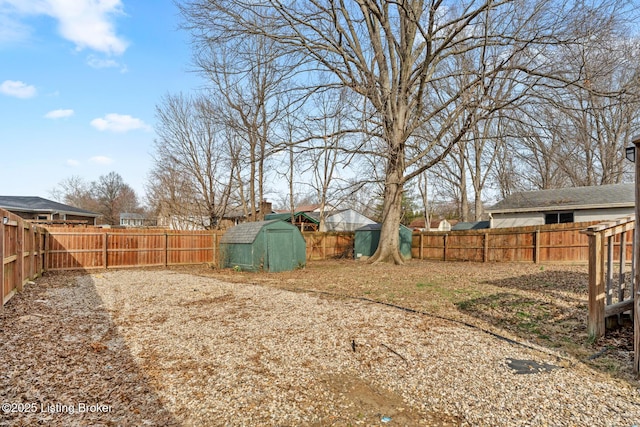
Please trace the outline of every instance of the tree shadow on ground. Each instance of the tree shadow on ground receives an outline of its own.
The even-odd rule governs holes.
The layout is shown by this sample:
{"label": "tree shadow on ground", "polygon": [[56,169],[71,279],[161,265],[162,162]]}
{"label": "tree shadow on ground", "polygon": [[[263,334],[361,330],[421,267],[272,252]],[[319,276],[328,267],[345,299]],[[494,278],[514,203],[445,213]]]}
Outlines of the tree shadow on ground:
{"label": "tree shadow on ground", "polygon": [[569,271],[544,271],[534,274],[516,276],[484,283],[504,290],[459,302],[455,304],[461,312],[508,331],[526,341],[532,342],[573,356],[604,372],[629,379],[632,367],[629,361],[629,352],[634,350],[629,345],[629,331],[633,329],[628,323],[607,332],[606,336],[596,341],[589,339],[587,329],[588,307],[588,274]]}
{"label": "tree shadow on ground", "polygon": [[572,271],[553,270],[551,271],[542,271],[538,273],[518,276],[483,282],[491,285],[512,290],[519,290],[528,292],[537,293],[570,303],[575,302],[586,301],[588,286],[588,273]]}
{"label": "tree shadow on ground", "polygon": [[166,408],[137,364],[130,350],[119,333],[95,288],[91,276],[81,273],[68,274],[53,274],[40,278],[11,300],[0,313],[0,364],[4,367],[0,378],[0,390],[3,403],[13,404],[13,408],[4,406],[0,417],[0,425],[66,425],[83,426],[106,425],[153,425],[174,426],[181,425]]}

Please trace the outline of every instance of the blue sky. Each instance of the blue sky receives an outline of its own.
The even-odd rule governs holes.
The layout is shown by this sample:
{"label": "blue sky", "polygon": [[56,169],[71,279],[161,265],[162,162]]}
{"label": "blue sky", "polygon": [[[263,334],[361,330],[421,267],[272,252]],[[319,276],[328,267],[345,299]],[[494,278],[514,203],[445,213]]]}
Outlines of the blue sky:
{"label": "blue sky", "polygon": [[75,175],[89,182],[114,170],[142,197],[147,174],[152,164],[155,107],[166,93],[188,92],[197,88],[200,83],[198,76],[189,71],[190,50],[187,33],[177,29],[179,22],[177,9],[171,0],[0,0],[0,179],[0,195],[16,195],[50,197],[50,191],[65,179]]}

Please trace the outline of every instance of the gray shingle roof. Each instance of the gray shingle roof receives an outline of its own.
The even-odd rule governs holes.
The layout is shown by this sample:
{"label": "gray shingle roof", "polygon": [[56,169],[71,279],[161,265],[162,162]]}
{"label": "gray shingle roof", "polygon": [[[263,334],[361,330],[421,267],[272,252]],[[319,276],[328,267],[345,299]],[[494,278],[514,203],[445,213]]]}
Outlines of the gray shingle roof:
{"label": "gray shingle roof", "polygon": [[451,230],[459,231],[462,230],[467,230],[486,229],[490,228],[490,221],[479,221],[475,222],[459,222],[452,226]]}
{"label": "gray shingle roof", "polygon": [[263,221],[242,223],[227,230],[220,240],[220,243],[225,244],[231,243],[248,244],[252,244],[258,234],[265,225],[278,221],[279,220],[273,220],[269,221]]}
{"label": "gray shingle roof", "polygon": [[25,196],[0,196],[0,208],[12,211],[11,210],[26,212],[44,212],[51,213],[56,212],[81,215],[85,216],[96,217],[100,216],[100,214],[53,201],[39,197]]}
{"label": "gray shingle roof", "polygon": [[147,218],[143,215],[139,213],[120,213],[119,217],[120,217],[121,221],[123,219],[145,219]]}
{"label": "gray shingle roof", "polygon": [[613,184],[610,185],[579,187],[544,190],[515,193],[507,197],[488,209],[487,212],[493,213],[560,210],[569,208],[574,209],[585,209],[615,207],[635,207],[635,184]]}

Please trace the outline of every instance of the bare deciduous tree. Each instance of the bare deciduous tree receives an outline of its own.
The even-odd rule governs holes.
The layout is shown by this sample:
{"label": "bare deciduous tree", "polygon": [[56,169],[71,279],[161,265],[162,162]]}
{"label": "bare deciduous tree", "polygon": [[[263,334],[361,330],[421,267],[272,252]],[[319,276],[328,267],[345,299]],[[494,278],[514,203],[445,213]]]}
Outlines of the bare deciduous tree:
{"label": "bare deciduous tree", "polygon": [[[374,112],[368,119],[367,132],[378,140],[378,153],[385,168],[381,239],[372,261],[391,261],[403,263],[399,252],[398,227],[400,223],[404,186],[427,169],[440,162],[480,119],[528,93],[538,83],[576,84],[580,79],[568,79],[554,67],[553,55],[558,45],[576,39],[567,35],[567,26],[584,10],[571,2],[563,3],[552,0],[521,1],[472,0],[455,5],[439,1],[407,0],[395,2],[383,0],[361,0],[350,2],[339,0],[320,0],[305,2],[269,0],[260,2],[200,0],[192,0],[181,7],[198,46],[216,40],[218,47],[228,41],[257,36],[270,40],[284,52],[303,59],[300,72],[317,67],[333,76],[330,85],[348,88],[361,97]],[[468,73],[458,67],[461,57],[469,56],[480,59],[480,70],[467,80],[458,78]],[[505,79],[513,82],[514,92],[503,100],[490,89],[502,85],[494,83]],[[598,5],[603,10],[619,2]]]}
{"label": "bare deciduous tree", "polygon": [[74,175],[62,181],[53,189],[50,192],[51,197],[56,200],[75,207],[91,211],[96,208],[95,203],[92,197],[90,184],[79,176]]}
{"label": "bare deciduous tree", "polygon": [[[263,218],[264,213],[259,211],[260,202],[265,199],[269,160],[272,154],[284,148],[277,131],[277,126],[284,122],[290,103],[286,89],[287,79],[293,68],[279,45],[269,38],[258,34],[245,34],[243,38],[230,39],[224,34],[217,35],[204,28],[197,29],[193,26],[189,26],[199,40],[194,57],[196,70],[203,74],[209,83],[208,90],[211,99],[215,99],[219,107],[218,112],[228,132],[233,132],[236,143],[240,145],[238,152],[236,175],[236,190],[241,193],[238,198],[245,215],[249,216],[255,220]],[[203,12],[190,9],[191,13],[201,14]],[[269,25],[268,21],[264,21],[264,25]]]}
{"label": "bare deciduous tree", "polygon": [[140,206],[137,196],[132,187],[125,183],[122,177],[117,172],[110,172],[109,174],[100,176],[97,181],[88,183],[78,176],[73,176],[61,182],[51,193],[56,200],[60,200],[69,205],[101,214],[98,220],[105,224],[112,225],[120,225],[120,213],[140,213],[144,210]]}
{"label": "bare deciduous tree", "polygon": [[219,226],[219,222],[227,208],[236,168],[236,153],[232,141],[226,135],[223,128],[218,121],[218,115],[214,106],[204,97],[186,97],[182,95],[167,95],[156,109],[158,120],[156,131],[158,135],[155,145],[155,165],[150,174],[148,189],[150,202],[163,217],[177,218],[184,224],[191,223],[199,228],[214,228]]}
{"label": "bare deciduous tree", "polygon": [[104,223],[111,225],[119,225],[120,221],[120,213],[131,212],[137,212],[139,208],[137,197],[135,192],[129,185],[125,183],[120,175],[115,172],[110,172],[109,174],[100,176],[98,180],[91,185],[91,192],[95,201],[97,202],[97,212],[102,214]]}

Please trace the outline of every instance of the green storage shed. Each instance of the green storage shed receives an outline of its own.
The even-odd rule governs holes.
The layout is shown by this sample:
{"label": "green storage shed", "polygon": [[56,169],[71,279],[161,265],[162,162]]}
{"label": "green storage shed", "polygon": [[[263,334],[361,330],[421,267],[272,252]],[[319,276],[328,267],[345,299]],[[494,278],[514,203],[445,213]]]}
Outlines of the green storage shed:
{"label": "green storage shed", "polygon": [[[355,258],[358,259],[362,257],[371,257],[377,249],[379,243],[380,237],[381,224],[372,224],[359,228],[355,231],[354,254]],[[411,253],[412,237],[412,230],[403,225],[400,225],[399,234],[400,253],[404,259],[410,259],[412,255]]]}
{"label": "green storage shed", "polygon": [[238,268],[242,270],[252,271],[265,270],[271,272],[287,271],[306,265],[306,243],[297,227],[280,220],[271,221],[265,221],[244,223],[231,228],[223,235],[220,241],[220,267],[225,268]]}

